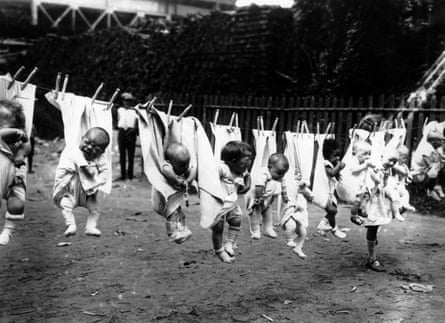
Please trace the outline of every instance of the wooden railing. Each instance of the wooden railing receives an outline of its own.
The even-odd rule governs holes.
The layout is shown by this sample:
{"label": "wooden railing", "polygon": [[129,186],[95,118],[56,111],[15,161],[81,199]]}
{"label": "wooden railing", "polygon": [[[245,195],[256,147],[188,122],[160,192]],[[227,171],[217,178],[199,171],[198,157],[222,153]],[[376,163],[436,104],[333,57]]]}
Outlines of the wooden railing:
{"label": "wooden railing", "polygon": [[213,121],[216,110],[220,109],[218,124],[228,124],[233,112],[238,113],[243,140],[253,143],[252,129],[257,128],[257,116],[263,116],[265,129],[271,129],[274,119],[279,118],[277,127],[278,149],[283,149],[283,139],[281,135],[284,131],[295,130],[298,120],[306,120],[310,130],[315,131],[317,123],[323,131],[329,122],[335,122],[334,131],[337,139],[345,146],[348,141],[347,133],[361,118],[370,113],[382,114],[386,118],[402,117],[406,121],[407,133],[407,144],[410,148],[415,147],[421,136],[422,127],[426,120],[445,120],[445,96],[440,98],[432,96],[423,107],[419,108],[410,107],[405,104],[405,98],[392,95],[386,96],[381,95],[377,97],[339,98],[291,97],[278,97],[222,96],[175,94],[163,94],[158,99],[158,106],[163,110],[170,100],[174,101],[173,114],[178,114],[189,104],[194,105],[188,115],[192,115],[201,120],[210,138],[211,136],[209,122]]}

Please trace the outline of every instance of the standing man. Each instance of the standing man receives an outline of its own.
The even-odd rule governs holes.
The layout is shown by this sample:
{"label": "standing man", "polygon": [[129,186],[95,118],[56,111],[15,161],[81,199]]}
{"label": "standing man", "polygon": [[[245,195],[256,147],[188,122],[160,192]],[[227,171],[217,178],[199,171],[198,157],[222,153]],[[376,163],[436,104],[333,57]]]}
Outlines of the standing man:
{"label": "standing man", "polygon": [[[131,108],[134,103],[134,96],[130,93],[126,92],[121,95],[123,106],[119,107],[117,111],[118,143],[120,158],[121,175],[120,180],[133,179],[134,175],[133,173],[135,149],[137,136],[137,116],[136,111]],[[128,168],[126,168],[126,163],[127,153],[128,155]]]}

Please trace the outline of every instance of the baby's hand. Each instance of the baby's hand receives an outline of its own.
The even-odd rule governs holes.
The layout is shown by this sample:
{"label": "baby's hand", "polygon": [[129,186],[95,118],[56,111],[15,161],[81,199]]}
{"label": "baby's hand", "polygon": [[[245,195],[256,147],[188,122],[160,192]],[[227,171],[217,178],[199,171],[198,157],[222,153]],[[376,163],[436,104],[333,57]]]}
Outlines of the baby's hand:
{"label": "baby's hand", "polygon": [[339,168],[341,169],[344,169],[345,165],[345,163],[341,161],[339,161],[339,166],[340,164]]}
{"label": "baby's hand", "polygon": [[376,168],[376,163],[375,165],[374,161],[370,160],[367,161],[367,166],[373,168],[373,169]]}

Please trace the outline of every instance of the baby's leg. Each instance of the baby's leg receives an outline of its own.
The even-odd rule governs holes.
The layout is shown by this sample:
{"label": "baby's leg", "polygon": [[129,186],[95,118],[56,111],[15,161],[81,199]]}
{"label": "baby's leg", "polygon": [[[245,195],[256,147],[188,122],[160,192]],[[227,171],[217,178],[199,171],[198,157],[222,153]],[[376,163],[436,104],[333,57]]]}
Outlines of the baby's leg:
{"label": "baby's leg", "polygon": [[25,196],[25,190],[23,186],[15,186],[12,190],[7,200],[7,211],[5,215],[5,220],[4,227],[0,235],[0,245],[7,245],[14,232],[17,220],[24,220]]}
{"label": "baby's leg", "polygon": [[303,253],[302,249],[305,239],[307,235],[307,231],[306,229],[301,223],[297,222],[296,223],[296,227],[295,231],[297,235],[296,244],[296,245],[293,250],[293,252],[297,254],[300,258],[305,259],[306,257],[307,256]]}
{"label": "baby's leg", "polygon": [[238,209],[231,212],[227,215],[227,221],[229,225],[228,232],[227,240],[224,246],[225,251],[232,257],[234,256],[234,245],[235,245],[239,235],[241,227],[241,211],[242,210]]}
{"label": "baby's leg", "polygon": [[65,195],[60,201],[60,206],[62,210],[62,216],[64,217],[66,228],[65,233],[64,231],[65,236],[68,236],[73,235],[76,233],[77,229],[74,216],[73,213],[74,201],[74,197],[71,195]]}
{"label": "baby's leg", "polygon": [[97,228],[97,224],[100,214],[98,209],[97,194],[98,193],[91,195],[87,196],[87,208],[89,212],[86,225],[85,228],[85,232],[87,235],[94,236],[98,237],[101,236],[101,231]]}
{"label": "baby's leg", "polygon": [[407,189],[405,187],[400,190],[400,195],[401,205],[404,209],[408,211],[414,212],[416,211],[415,207],[412,206],[409,201],[410,201],[410,195]]}
{"label": "baby's leg", "polygon": [[214,250],[216,254],[221,261],[225,263],[231,263],[233,262],[233,258],[229,256],[223,247],[223,236],[224,224],[224,220],[223,218],[215,224],[212,228],[212,239]]}
{"label": "baby's leg", "polygon": [[329,203],[329,207],[326,208],[327,213],[325,217],[328,221],[328,222],[331,227],[331,231],[335,237],[342,239],[346,238],[346,234],[340,230],[336,224],[337,205],[334,202],[330,201]]}
{"label": "baby's leg", "polygon": [[367,241],[368,253],[369,257],[366,266],[371,269],[379,272],[384,271],[383,265],[378,261],[377,262],[376,256],[375,247],[377,244],[377,238],[378,226],[368,226],[367,229],[366,237]]}
{"label": "baby's leg", "polygon": [[296,228],[297,226],[296,221],[292,218],[290,218],[284,223],[283,228],[285,232],[285,236],[287,241],[287,246],[292,247],[292,248],[296,247],[296,243],[295,240],[297,236],[296,232]]}
{"label": "baby's leg", "polygon": [[400,193],[395,188],[391,187],[385,187],[384,192],[386,197],[390,200],[390,204],[391,210],[393,217],[394,218],[402,222],[406,220],[404,218],[400,213],[400,206],[401,208],[400,199]]}
{"label": "baby's leg", "polygon": [[273,227],[273,219],[272,208],[269,206],[264,209],[262,214],[263,220],[263,232],[265,236],[272,238],[277,238],[277,236],[278,236]]}
{"label": "baby's leg", "polygon": [[261,239],[260,222],[262,211],[262,207],[256,206],[255,206],[252,211],[249,217],[250,219],[250,226],[251,238],[254,239]]}

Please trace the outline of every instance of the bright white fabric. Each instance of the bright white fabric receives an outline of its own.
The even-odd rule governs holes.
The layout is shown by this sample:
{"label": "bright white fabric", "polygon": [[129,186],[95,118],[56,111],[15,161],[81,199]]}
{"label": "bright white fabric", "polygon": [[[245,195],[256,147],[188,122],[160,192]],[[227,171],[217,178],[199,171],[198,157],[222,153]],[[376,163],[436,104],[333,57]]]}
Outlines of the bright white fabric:
{"label": "bright white fabric", "polygon": [[215,140],[214,149],[214,154],[217,159],[220,160],[221,151],[225,144],[231,141],[241,141],[241,131],[239,127],[233,127],[225,125],[221,125],[210,123],[211,129]]}
{"label": "bright white fabric", "polygon": [[325,139],[334,137],[333,135],[321,134],[316,134],[316,140],[318,144],[318,148],[316,161],[314,169],[314,177],[313,186],[312,190],[314,197],[313,203],[324,209],[327,205],[330,198],[334,199],[333,191],[335,190],[336,183],[336,179],[329,179],[326,173],[324,158],[322,152]]}

